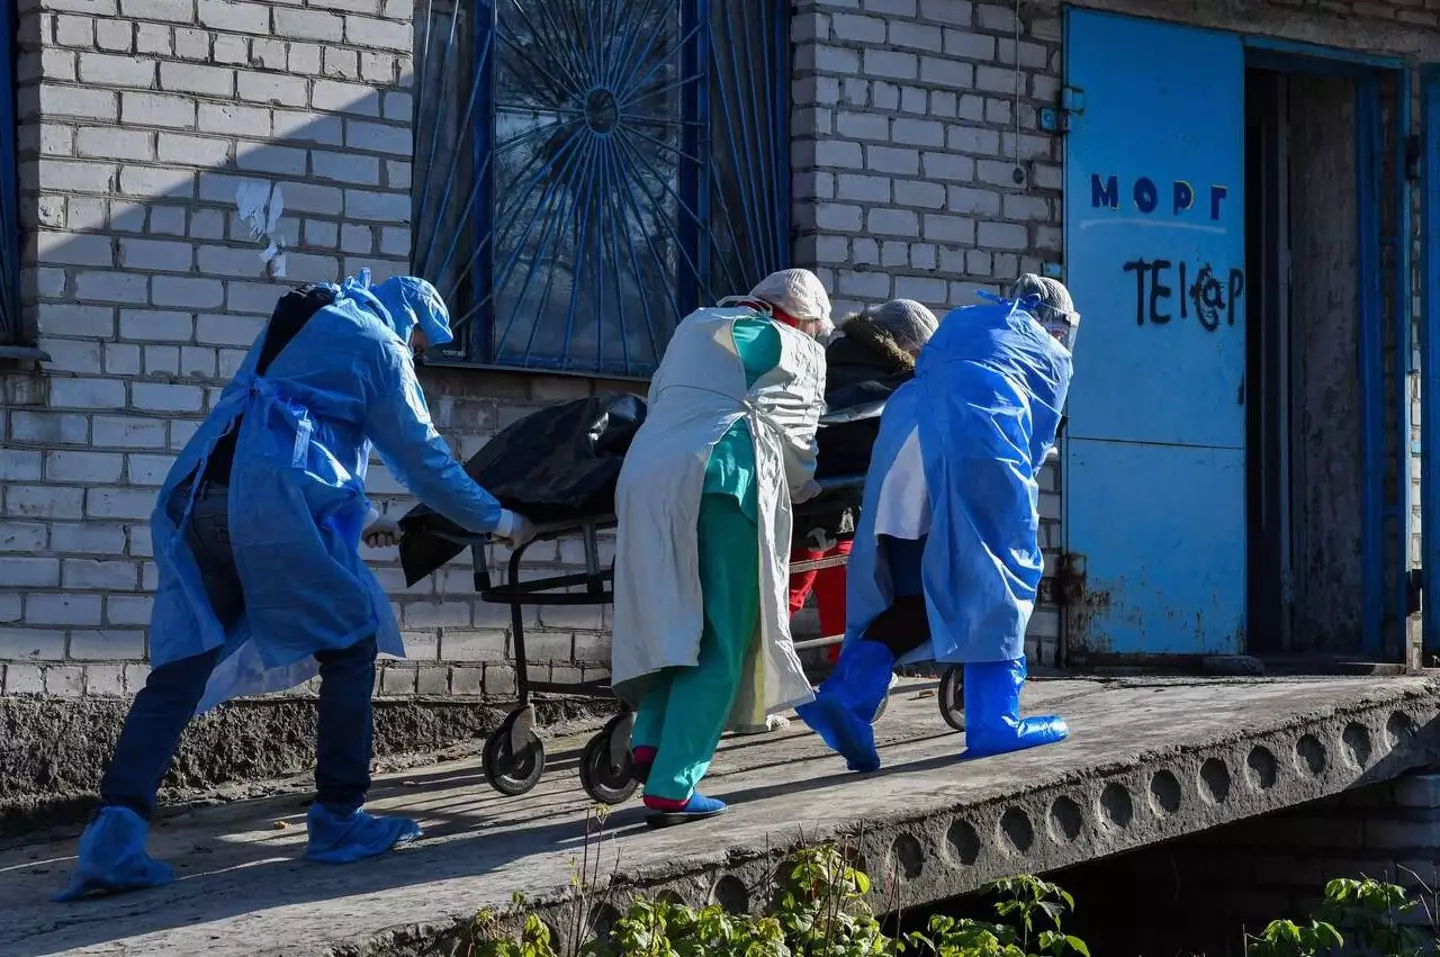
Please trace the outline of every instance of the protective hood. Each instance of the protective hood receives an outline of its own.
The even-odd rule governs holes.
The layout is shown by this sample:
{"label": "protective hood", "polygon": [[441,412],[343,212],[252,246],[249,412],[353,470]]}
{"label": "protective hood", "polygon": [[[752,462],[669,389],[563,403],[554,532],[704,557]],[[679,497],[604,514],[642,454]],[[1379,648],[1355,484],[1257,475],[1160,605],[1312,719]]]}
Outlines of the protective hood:
{"label": "protective hood", "polygon": [[399,335],[408,341],[408,335],[417,323],[424,330],[432,346],[441,346],[454,341],[448,310],[438,290],[426,280],[412,276],[396,276],[382,282],[370,290],[390,314],[392,323]]}
{"label": "protective hood", "polygon": [[438,291],[428,281],[412,276],[396,276],[372,287],[370,283],[371,275],[368,268],[361,270],[357,276],[347,278],[340,288],[341,295],[357,299],[365,303],[405,342],[409,342],[410,335],[417,323],[424,329],[432,346],[444,345],[453,341],[448,310]]}

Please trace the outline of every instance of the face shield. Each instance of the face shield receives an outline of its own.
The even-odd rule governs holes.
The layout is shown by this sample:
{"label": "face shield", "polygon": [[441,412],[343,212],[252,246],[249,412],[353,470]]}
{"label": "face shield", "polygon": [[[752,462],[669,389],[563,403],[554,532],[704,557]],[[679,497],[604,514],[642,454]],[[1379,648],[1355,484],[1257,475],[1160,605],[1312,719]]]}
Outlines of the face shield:
{"label": "face shield", "polygon": [[1041,303],[1032,313],[1044,328],[1067,350],[1073,354],[1080,321],[1080,314],[1075,312],[1064,312]]}
{"label": "face shield", "polygon": [[1065,349],[1073,354],[1080,319],[1067,288],[1059,281],[1031,273],[1023,275],[1012,287],[1008,298],[1018,301]]}

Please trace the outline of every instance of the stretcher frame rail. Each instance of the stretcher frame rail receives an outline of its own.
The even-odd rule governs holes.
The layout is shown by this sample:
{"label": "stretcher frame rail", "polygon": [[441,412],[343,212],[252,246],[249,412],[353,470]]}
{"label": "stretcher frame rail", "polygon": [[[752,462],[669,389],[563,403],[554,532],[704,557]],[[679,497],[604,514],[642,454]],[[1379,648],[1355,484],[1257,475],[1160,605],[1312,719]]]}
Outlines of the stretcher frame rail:
{"label": "stretcher frame rail", "polygon": [[[600,557],[599,534],[617,527],[618,521],[613,513],[538,524],[533,540],[510,552],[506,580],[500,584],[492,582],[484,548],[492,542],[492,535],[435,531],[436,535],[471,549],[474,586],[482,602],[510,605],[513,648],[519,707],[528,707],[532,693],[565,694],[607,699],[614,697],[607,678],[576,682],[535,681],[530,677],[525,642],[524,607],[529,606],[593,606],[613,603],[613,567],[603,567]],[[521,567],[525,553],[536,544],[578,536],[583,541],[585,571],[522,580]],[[863,475],[820,480],[822,495],[798,508],[805,509],[812,504],[835,507],[831,499],[840,493],[855,493],[863,487]],[[789,564],[788,572],[792,574],[845,566],[849,556],[840,555]],[[836,635],[795,642],[797,652],[839,644],[844,637]]]}
{"label": "stretcher frame rail", "polygon": [[[536,730],[536,710],[531,696],[548,693],[596,699],[615,699],[610,676],[589,681],[565,682],[531,679],[526,641],[524,611],[525,606],[587,606],[613,603],[613,560],[608,568],[601,563],[599,534],[617,526],[613,513],[539,524],[533,539],[510,553],[506,581],[497,585],[491,579],[485,550],[493,536],[435,530],[434,534],[472,550],[474,588],[483,602],[510,605],[517,697],[516,706],[486,740],[481,755],[487,781],[498,791],[511,797],[526,793],[538,783],[545,770],[545,747]],[[588,794],[601,803],[613,805],[626,801],[639,784],[631,772],[630,739],[636,714],[627,703],[584,748],[580,760],[580,781]],[[520,574],[524,555],[533,545],[579,535],[584,549],[584,571],[523,580]],[[796,509],[801,517],[813,507],[817,511],[858,505],[863,476],[819,480],[823,494]],[[848,554],[789,564],[790,574],[845,566]],[[840,644],[844,636],[829,636],[794,643],[797,651]]]}

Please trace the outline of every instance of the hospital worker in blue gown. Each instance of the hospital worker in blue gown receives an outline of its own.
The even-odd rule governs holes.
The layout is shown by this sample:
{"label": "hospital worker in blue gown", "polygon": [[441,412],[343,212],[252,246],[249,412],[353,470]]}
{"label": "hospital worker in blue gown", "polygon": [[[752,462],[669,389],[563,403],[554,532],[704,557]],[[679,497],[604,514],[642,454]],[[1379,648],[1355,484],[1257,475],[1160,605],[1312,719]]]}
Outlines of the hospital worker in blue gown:
{"label": "hospital worker in blue gown", "polygon": [[420,835],[416,822],[405,818],[372,816],[362,809],[370,783],[373,685],[377,652],[403,656],[403,645],[385,595],[357,552],[367,518],[375,515],[363,491],[372,443],[394,475],[427,504],[467,529],[519,543],[534,534],[528,520],[504,509],[466,474],[432,424],[412,355],[452,340],[447,309],[436,289],[417,277],[395,277],[370,288],[368,272],[341,285],[310,286],[287,295],[169,474],[151,520],[159,582],[150,626],[151,674],[132,705],[101,787],[101,809],[80,840],[78,867],[63,899],[169,883],[174,871],[145,852],[159,784],[190,717],[234,696],[279,691],[320,675],[315,800],[308,813],[308,858],[338,864],[377,854]]}
{"label": "hospital worker in blue gown", "polygon": [[650,386],[647,418],[627,452],[616,493],[618,526],[614,576],[612,682],[618,696],[639,708],[631,740],[636,776],[645,781],[644,801],[653,827],[682,823],[721,814],[726,804],[696,791],[724,732],[766,728],[767,717],[813,697],[789,634],[788,559],[792,533],[792,506],[815,496],[816,438],[825,382],[825,353],[815,338],[829,332],[830,299],[817,277],[803,269],[790,269],[768,276],[747,295],[696,311],[678,325]]}
{"label": "hospital worker in blue gown", "polygon": [[916,378],[896,391],[886,405],[866,482],[861,519],[848,569],[847,634],[840,661],[814,701],[798,708],[801,717],[858,772],[880,767],[871,725],[896,666],[924,661],[963,665],[967,757],[981,757],[1057,742],[1069,734],[1061,717],[1020,717],[1020,693],[1026,678],[1024,638],[1043,571],[1039,532],[1037,476],[1055,442],[1072,370],[1072,354],[1079,317],[1063,284],[1029,273],[1016,283],[1008,297],[952,310],[918,358]]}

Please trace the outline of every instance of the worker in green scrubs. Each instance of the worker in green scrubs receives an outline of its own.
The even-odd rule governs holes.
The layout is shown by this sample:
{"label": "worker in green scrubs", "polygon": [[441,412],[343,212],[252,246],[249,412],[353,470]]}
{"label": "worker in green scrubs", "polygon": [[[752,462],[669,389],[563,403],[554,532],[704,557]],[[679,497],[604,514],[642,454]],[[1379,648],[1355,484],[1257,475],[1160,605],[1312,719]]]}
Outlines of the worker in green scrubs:
{"label": "worker in green scrubs", "polygon": [[620,697],[639,701],[632,755],[656,827],[720,814],[726,805],[696,792],[725,730],[762,724],[767,713],[810,699],[810,691],[788,635],[787,563],[792,503],[814,495],[814,437],[823,396],[823,352],[812,336],[827,327],[828,299],[813,274],[793,269],[761,283],[749,296],[697,312],[680,325],[652,386],[650,411],[627,456],[616,499],[620,526],[617,544],[613,679]]}

